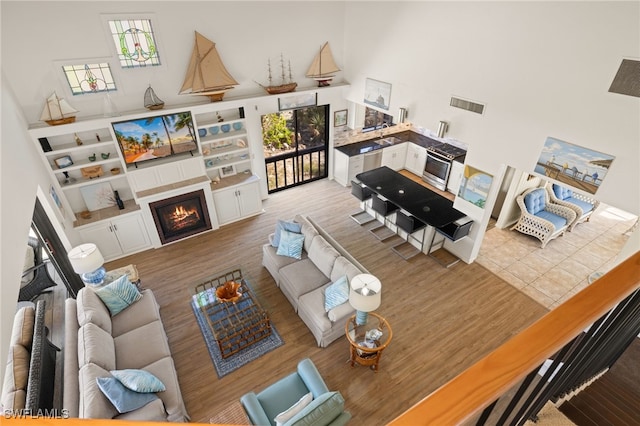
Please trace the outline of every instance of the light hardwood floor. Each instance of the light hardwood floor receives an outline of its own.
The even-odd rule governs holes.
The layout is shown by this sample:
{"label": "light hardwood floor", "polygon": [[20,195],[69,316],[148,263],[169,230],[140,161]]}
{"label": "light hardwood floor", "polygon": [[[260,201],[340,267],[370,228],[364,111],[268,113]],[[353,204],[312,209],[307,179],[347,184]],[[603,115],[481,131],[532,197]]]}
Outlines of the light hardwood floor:
{"label": "light hardwood floor", "polygon": [[[137,265],[144,287],[153,289],[161,308],[161,314],[175,361],[186,407],[193,421],[207,423],[210,417],[248,391],[258,391],[293,370],[300,358],[311,357],[330,388],[342,392],[347,408],[353,415],[353,424],[383,424],[394,418],[474,362],[546,313],[547,309],[478,264],[467,265],[461,262],[450,268],[441,267],[435,260],[423,255],[404,261],[390,250],[392,242],[381,243],[348,216],[358,209],[358,203],[347,188],[326,179],[271,195],[264,203],[265,212],[261,215],[222,227],[218,230],[111,262],[105,266],[110,269],[132,263]],[[376,311],[388,319],[393,329],[393,340],[382,356],[379,373],[358,365],[353,369],[347,364],[348,346],[346,339],[339,339],[326,348],[318,348],[313,337],[261,264],[262,247],[278,218],[291,219],[297,213],[308,214],[383,283],[382,306]],[[217,377],[189,303],[193,287],[206,276],[239,263],[249,276],[259,298],[285,341],[284,345],[221,379]]]}

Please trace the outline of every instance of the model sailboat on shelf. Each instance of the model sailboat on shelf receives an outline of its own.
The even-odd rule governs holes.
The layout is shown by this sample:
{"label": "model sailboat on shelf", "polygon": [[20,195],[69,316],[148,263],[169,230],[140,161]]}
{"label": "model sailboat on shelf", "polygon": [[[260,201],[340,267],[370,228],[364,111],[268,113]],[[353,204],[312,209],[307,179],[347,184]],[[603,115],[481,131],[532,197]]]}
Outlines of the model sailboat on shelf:
{"label": "model sailboat on shelf", "polygon": [[209,40],[196,31],[195,34],[195,43],[183,85],[180,90],[180,94],[187,94],[208,96],[212,102],[221,101],[225,93],[239,83],[232,77],[226,69],[215,47],[215,43]]}
{"label": "model sailboat on shelf", "polygon": [[42,112],[40,119],[50,125],[60,125],[75,122],[77,110],[70,106],[63,98],[59,98],[55,91],[47,100]]}
{"label": "model sailboat on shelf", "polygon": [[164,108],[164,103],[155,93],[150,84],[145,92],[144,97],[144,105],[146,109],[153,110],[158,110]]}
{"label": "model sailboat on shelf", "polygon": [[329,86],[331,81],[335,75],[340,69],[335,62],[330,48],[328,42],[325,42],[314,59],[306,74],[306,77],[315,79],[318,83],[318,87],[322,87]]}
{"label": "model sailboat on shelf", "polygon": [[289,60],[288,67],[288,81],[285,75],[284,61],[282,53],[280,57],[281,73],[281,85],[273,85],[273,80],[271,70],[271,64],[269,59],[268,64],[268,77],[269,85],[265,86],[259,83],[258,84],[270,94],[279,94],[291,92],[297,87],[297,83],[292,81],[291,66]]}

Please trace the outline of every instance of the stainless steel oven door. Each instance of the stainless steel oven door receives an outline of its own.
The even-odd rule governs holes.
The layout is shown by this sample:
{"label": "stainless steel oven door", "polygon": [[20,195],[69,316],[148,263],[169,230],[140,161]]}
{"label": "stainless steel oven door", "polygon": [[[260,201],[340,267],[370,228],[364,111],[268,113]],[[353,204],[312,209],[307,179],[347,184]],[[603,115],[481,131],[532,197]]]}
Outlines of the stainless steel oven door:
{"label": "stainless steel oven door", "polygon": [[451,160],[443,157],[435,153],[428,151],[427,154],[425,169],[423,173],[422,179],[426,182],[441,190],[445,191],[451,168]]}

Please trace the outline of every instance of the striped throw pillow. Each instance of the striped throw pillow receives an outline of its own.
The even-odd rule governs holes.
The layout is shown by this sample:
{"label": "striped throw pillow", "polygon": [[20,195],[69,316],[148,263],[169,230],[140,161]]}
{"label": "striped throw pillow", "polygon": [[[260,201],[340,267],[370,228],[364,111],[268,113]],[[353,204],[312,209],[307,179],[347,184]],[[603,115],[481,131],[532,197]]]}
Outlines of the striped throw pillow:
{"label": "striped throw pillow", "polygon": [[133,303],[142,298],[142,296],[135,286],[130,282],[126,274],[115,281],[97,290],[96,293],[107,307],[109,309],[111,316],[114,316],[121,312]]}
{"label": "striped throw pillow", "polygon": [[349,285],[346,275],[339,278],[332,284],[325,289],[325,311],[328,312],[332,309],[344,303],[348,300],[349,296]]}
{"label": "striped throw pillow", "polygon": [[280,242],[277,250],[277,254],[286,256],[294,258],[299,260],[301,258],[304,240],[304,235],[283,230],[281,232]]}

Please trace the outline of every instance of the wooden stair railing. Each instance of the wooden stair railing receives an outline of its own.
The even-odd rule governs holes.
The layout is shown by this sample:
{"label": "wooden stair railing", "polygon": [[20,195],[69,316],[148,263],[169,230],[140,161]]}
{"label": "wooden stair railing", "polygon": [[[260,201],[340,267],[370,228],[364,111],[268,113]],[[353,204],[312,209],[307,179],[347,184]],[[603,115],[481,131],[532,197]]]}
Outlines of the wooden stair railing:
{"label": "wooden stair railing", "polygon": [[547,314],[536,322],[419,402],[389,423],[394,426],[407,425],[454,425],[477,420],[486,408],[491,406],[503,395],[514,388],[531,374],[535,373],[543,362],[557,354],[590,326],[599,320],[620,303],[640,288],[640,252],[637,252],[579,293]]}

